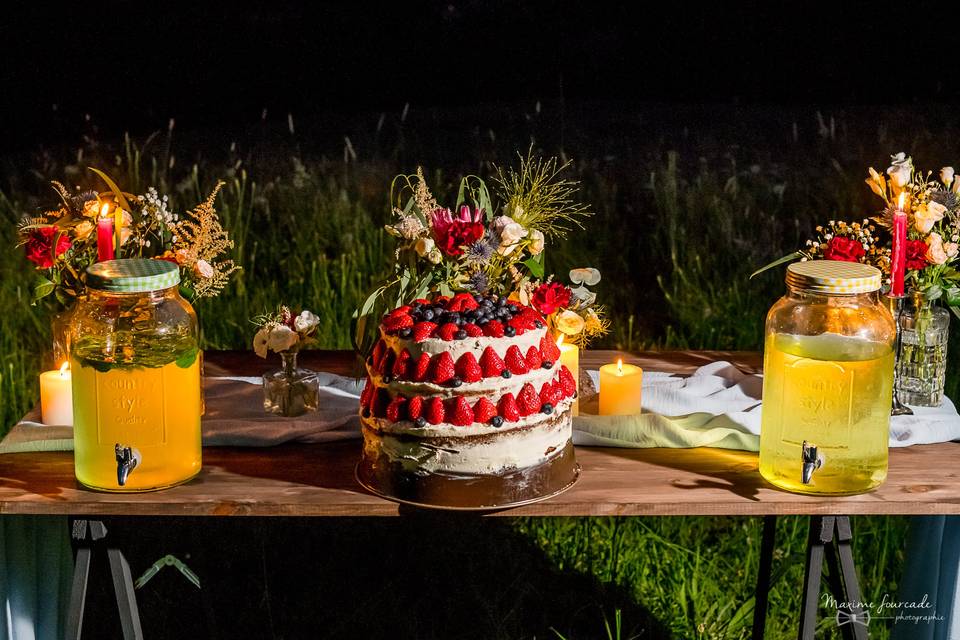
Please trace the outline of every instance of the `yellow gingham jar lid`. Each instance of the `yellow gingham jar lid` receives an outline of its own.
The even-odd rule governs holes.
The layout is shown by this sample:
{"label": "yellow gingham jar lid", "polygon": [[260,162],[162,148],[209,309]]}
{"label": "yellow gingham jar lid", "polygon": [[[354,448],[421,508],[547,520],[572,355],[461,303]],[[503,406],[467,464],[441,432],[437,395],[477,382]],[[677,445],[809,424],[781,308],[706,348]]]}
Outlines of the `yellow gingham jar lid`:
{"label": "yellow gingham jar lid", "polygon": [[785,280],[789,287],[819,294],[858,294],[876,291],[881,288],[882,280],[881,271],[875,267],[857,262],[850,262],[831,260],[815,260],[791,263],[788,267]]}

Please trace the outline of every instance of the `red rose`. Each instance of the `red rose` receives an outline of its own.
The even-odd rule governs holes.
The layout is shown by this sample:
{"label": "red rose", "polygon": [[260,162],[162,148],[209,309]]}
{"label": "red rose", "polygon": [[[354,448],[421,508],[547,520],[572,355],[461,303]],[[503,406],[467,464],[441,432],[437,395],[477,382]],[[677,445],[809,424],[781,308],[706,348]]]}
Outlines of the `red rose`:
{"label": "red rose", "polygon": [[431,214],[432,230],[434,238],[439,249],[448,256],[460,256],[463,252],[463,247],[474,243],[482,238],[485,230],[482,223],[483,213],[481,209],[470,210],[468,206],[464,205],[455,219],[449,209],[438,209]]}
{"label": "red rose", "polygon": [[926,256],[928,249],[928,245],[922,240],[906,240],[906,251],[905,268],[908,270],[922,270],[929,264]]}
{"label": "red rose", "polygon": [[49,268],[54,264],[53,249],[54,238],[56,237],[56,256],[60,256],[70,248],[72,244],[70,239],[64,234],[56,235],[61,232],[56,226],[46,226],[31,230],[30,235],[25,245],[26,258],[41,268]]}
{"label": "red rose", "polygon": [[824,249],[823,254],[826,259],[831,260],[851,262],[858,262],[865,255],[865,251],[861,243],[854,239],[843,236],[833,236]]}
{"label": "red rose", "polygon": [[548,315],[554,313],[558,308],[563,307],[569,304],[571,296],[571,292],[570,288],[557,282],[541,284],[534,291],[531,300],[533,306],[544,315]]}

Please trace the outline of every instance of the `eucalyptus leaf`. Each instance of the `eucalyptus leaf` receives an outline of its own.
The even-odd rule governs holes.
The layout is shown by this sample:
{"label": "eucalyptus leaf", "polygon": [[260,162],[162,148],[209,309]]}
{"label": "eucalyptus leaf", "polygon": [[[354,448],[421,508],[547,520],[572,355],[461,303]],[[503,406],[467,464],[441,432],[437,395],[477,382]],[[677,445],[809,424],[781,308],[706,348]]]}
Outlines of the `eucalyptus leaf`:
{"label": "eucalyptus leaf", "polygon": [[542,278],[545,272],[544,265],[535,258],[537,257],[530,257],[522,263],[526,266],[535,278]]}
{"label": "eucalyptus leaf", "polygon": [[762,267],[751,274],[750,279],[768,270],[785,263],[792,262],[803,257],[804,253],[798,251],[780,258]]}
{"label": "eucalyptus leaf", "polygon": [[945,289],[945,297],[946,301],[949,306],[954,307],[960,305],[960,287],[952,286]]}
{"label": "eucalyptus leaf", "polygon": [[34,287],[33,294],[34,302],[38,301],[53,293],[56,287],[52,281],[41,277]]}
{"label": "eucalyptus leaf", "polygon": [[937,284],[933,284],[923,290],[923,294],[925,298],[929,301],[934,301],[940,298],[943,294],[943,290],[941,286]]}
{"label": "eucalyptus leaf", "polygon": [[129,204],[124,194],[110,177],[102,171],[92,167],[87,168],[97,174],[107,185],[117,199],[117,203],[125,210],[132,213],[133,209]]}
{"label": "eucalyptus leaf", "polygon": [[193,365],[197,358],[199,350],[195,347],[186,351],[175,360],[176,366],[183,369],[186,369]]}

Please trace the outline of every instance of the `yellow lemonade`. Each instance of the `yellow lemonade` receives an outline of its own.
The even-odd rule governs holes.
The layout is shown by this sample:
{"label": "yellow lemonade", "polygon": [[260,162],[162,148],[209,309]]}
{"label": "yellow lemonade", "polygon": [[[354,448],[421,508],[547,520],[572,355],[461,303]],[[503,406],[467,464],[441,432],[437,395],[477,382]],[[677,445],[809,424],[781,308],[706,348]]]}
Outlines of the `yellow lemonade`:
{"label": "yellow lemonade", "polygon": [[[71,362],[74,416],[75,473],[79,481],[88,487],[109,491],[146,491],[168,487],[189,480],[201,469],[201,440],[200,419],[201,409],[200,354],[194,344],[184,349],[181,342],[181,351],[154,350],[142,362],[114,363],[96,359],[95,349],[83,350],[82,345],[72,353]],[[139,461],[120,486],[118,477],[117,445],[131,448]]]}
{"label": "yellow lemonade", "polygon": [[[867,491],[881,484],[887,476],[889,420],[892,396],[894,353],[889,345],[827,333],[815,336],[771,334],[765,344],[762,419],[760,442],[760,472],[766,480],[789,491],[813,494],[852,494]],[[813,473],[809,484],[801,483],[803,442],[816,447],[821,465]]]}

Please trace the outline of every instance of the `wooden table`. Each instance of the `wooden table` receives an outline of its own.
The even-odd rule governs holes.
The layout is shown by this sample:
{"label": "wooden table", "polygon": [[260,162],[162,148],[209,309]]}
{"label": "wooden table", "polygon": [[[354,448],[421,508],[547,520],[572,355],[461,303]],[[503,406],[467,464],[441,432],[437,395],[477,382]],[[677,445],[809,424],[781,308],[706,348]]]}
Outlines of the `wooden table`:
{"label": "wooden table", "polygon": [[[577,457],[583,469],[579,482],[565,493],[541,503],[490,514],[516,516],[679,515],[904,514],[960,514],[960,447],[956,442],[891,450],[887,483],[869,494],[832,498],[802,496],[781,491],[766,483],[757,472],[757,454],[719,449],[653,449],[577,448]],[[354,481],[353,468],[359,455],[359,440],[315,445],[286,445],[270,448],[205,448],[203,472],[191,483],[163,491],[143,494],[109,494],[83,489],[74,479],[72,454],[53,452],[0,455],[0,513],[98,515],[394,516],[406,509],[367,493]],[[623,357],[647,369],[688,373],[701,364],[723,358],[750,372],[760,367],[759,354],[712,352],[663,352]],[[205,364],[208,375],[259,375],[271,364],[241,352],[209,352]],[[301,354],[304,367],[349,374],[355,363],[350,353],[317,351]],[[594,367],[619,357],[614,352],[585,352],[581,366]]]}
{"label": "wooden table", "polygon": [[[850,546],[849,514],[960,514],[960,475],[956,470],[957,443],[948,443],[891,450],[888,481],[870,494],[836,498],[801,496],[776,489],[760,478],[755,453],[714,449],[649,449],[577,448],[577,457],[583,469],[579,482],[567,492],[538,504],[487,514],[517,516],[678,515],[763,515],[765,521],[757,583],[753,638],[763,638],[777,515],[812,515],[799,637],[813,639],[823,560],[831,566],[831,590],[839,602],[861,601]],[[183,486],[146,494],[110,494],[83,489],[74,479],[72,454],[51,452],[0,455],[0,514],[67,514],[80,517],[108,515],[201,516],[393,516],[410,510],[364,492],[354,480],[353,470],[359,454],[359,440],[315,445],[287,445],[270,448],[205,448],[202,474]],[[725,358],[747,373],[760,369],[759,353],[671,352],[634,354],[592,351],[582,354],[581,367],[593,368],[621,357],[646,369],[686,374],[707,363]],[[130,571],[120,549],[107,549],[125,638],[143,638]],[[245,352],[207,352],[205,362],[206,375],[260,375],[272,365]],[[81,535],[68,622],[69,637],[80,637],[91,550]],[[359,367],[351,353],[318,351],[301,354],[301,362],[311,369],[353,374]],[[854,638],[866,638],[866,626],[853,625]],[[855,606],[847,611],[848,617],[861,614]],[[89,532],[103,524],[91,519]]]}

